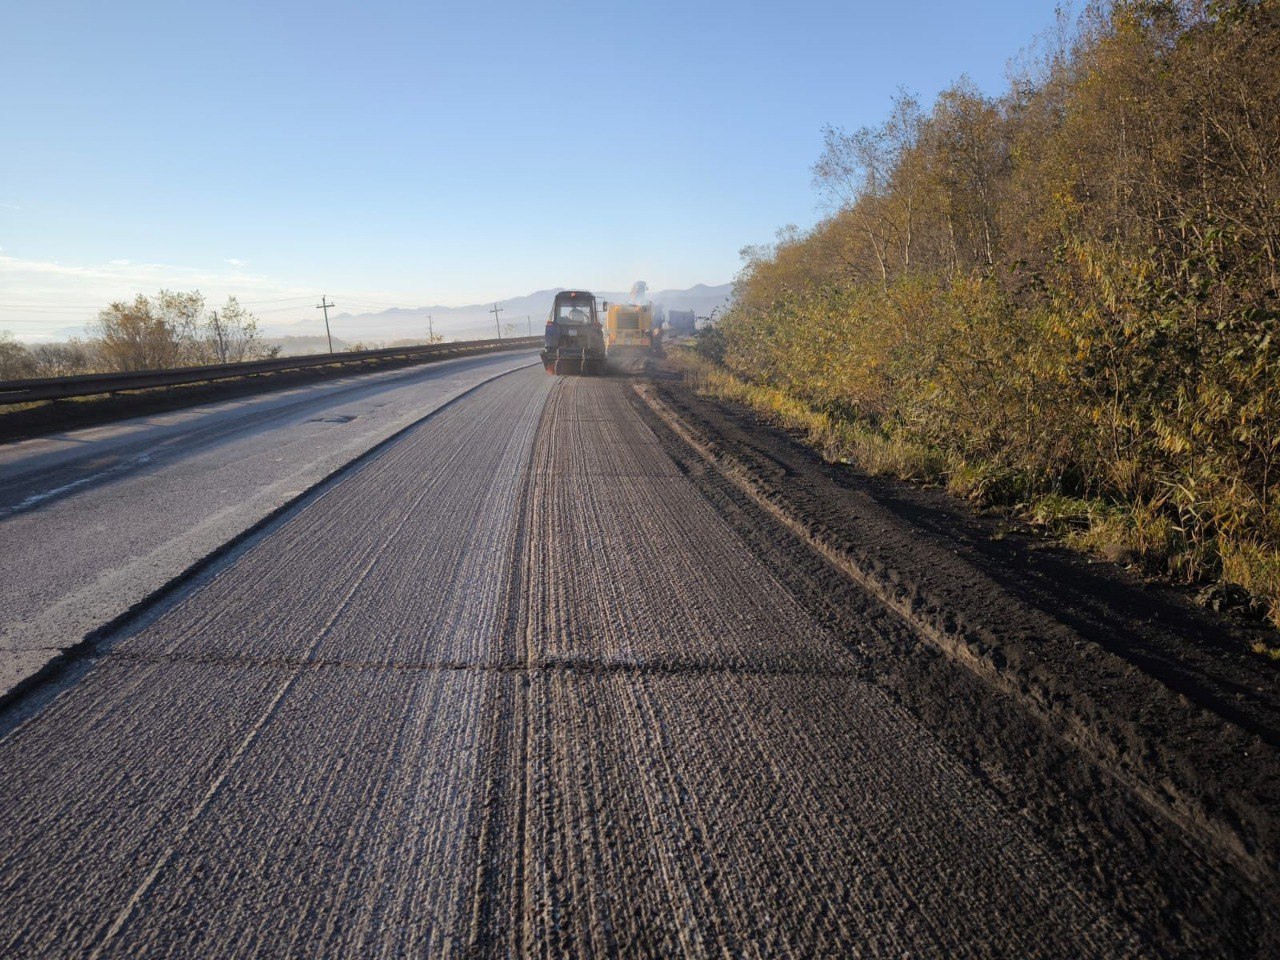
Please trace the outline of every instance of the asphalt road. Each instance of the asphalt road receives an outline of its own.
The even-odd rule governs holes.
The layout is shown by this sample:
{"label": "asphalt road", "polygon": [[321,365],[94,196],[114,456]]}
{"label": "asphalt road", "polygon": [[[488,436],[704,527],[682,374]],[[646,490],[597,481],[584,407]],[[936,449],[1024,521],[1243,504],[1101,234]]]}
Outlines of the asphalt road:
{"label": "asphalt road", "polygon": [[1145,952],[1108,904],[1041,847],[1021,819],[859,671],[847,644],[816,625],[668,459],[617,380],[549,378],[532,369],[497,378],[445,408],[268,528],[102,649],[0,731],[0,954],[7,957],[482,956],[771,956],[1122,957]]}
{"label": "asphalt road", "polygon": [[360,375],[0,446],[0,569],[22,573],[0,577],[0,695],[210,553],[372,446],[484,381],[537,360],[529,350],[435,363],[391,372]]}

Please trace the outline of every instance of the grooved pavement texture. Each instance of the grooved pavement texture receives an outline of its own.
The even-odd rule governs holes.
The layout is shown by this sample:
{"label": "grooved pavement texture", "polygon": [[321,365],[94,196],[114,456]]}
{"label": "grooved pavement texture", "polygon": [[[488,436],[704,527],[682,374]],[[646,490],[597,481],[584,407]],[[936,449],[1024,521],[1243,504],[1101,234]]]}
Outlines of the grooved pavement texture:
{"label": "grooved pavement texture", "polygon": [[1138,956],[1143,950],[1100,899],[1071,880],[1016,818],[860,673],[845,645],[813,624],[664,455],[617,380],[550,379],[538,370],[501,377],[447,408],[284,520],[149,622],[113,643],[87,671],[0,740],[0,956],[478,956]]}
{"label": "grooved pavement texture", "polygon": [[409,369],[350,376],[0,446],[0,569],[22,573],[0,578],[0,696],[22,683],[57,656],[322,479],[388,437],[488,379],[537,361],[533,351],[521,351],[443,361]]}

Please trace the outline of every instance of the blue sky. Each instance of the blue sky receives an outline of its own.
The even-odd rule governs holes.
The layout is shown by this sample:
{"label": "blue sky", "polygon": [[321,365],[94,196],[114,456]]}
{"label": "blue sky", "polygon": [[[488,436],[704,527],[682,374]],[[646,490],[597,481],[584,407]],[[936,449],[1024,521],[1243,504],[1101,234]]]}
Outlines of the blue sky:
{"label": "blue sky", "polygon": [[623,289],[642,276],[656,289],[728,281],[743,245],[768,240],[782,223],[810,224],[819,213],[810,173],[825,122],[852,128],[880,120],[899,85],[928,99],[964,73],[990,93],[1003,89],[1007,62],[1054,21],[1053,0],[972,2],[610,3],[415,2],[7,2],[0,32],[0,329],[27,336],[83,320],[108,299],[168,287],[242,296],[272,322],[315,313],[302,300],[327,293],[345,309],[477,302],[559,285]]}

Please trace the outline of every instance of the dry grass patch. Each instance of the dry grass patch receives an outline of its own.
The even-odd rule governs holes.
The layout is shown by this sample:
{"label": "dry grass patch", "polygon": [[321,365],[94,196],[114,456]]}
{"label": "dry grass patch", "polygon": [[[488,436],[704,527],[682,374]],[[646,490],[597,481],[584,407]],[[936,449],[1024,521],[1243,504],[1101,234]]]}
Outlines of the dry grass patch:
{"label": "dry grass patch", "polygon": [[751,408],[783,428],[802,435],[808,445],[818,450],[828,462],[852,464],[869,474],[929,483],[943,482],[947,473],[946,460],[942,455],[921,445],[885,434],[855,421],[836,417],[827,412],[814,409],[802,401],[778,389],[748,382],[688,349],[671,352],[686,378],[699,395],[740,403]]}

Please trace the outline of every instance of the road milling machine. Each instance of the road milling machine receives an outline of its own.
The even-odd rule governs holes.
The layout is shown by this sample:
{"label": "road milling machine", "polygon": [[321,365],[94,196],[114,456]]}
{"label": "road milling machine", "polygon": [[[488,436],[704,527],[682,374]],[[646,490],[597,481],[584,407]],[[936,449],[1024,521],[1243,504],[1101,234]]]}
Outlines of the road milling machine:
{"label": "road milling machine", "polygon": [[568,374],[591,375],[603,373],[606,360],[606,349],[603,329],[599,319],[594,295],[590,292],[577,290],[557,292],[546,327],[544,347],[541,356],[546,371],[551,374]]}
{"label": "road milling machine", "polygon": [[628,357],[635,357],[661,352],[661,319],[655,320],[654,306],[646,300],[648,285],[643,281],[637,281],[632,288],[630,296],[631,303],[607,306],[605,330],[606,352],[611,361]]}
{"label": "road milling machine", "polygon": [[653,314],[651,304],[613,304],[608,307],[605,329],[606,350],[609,357],[647,353],[651,350],[653,339]]}

